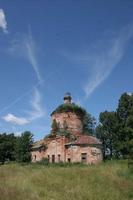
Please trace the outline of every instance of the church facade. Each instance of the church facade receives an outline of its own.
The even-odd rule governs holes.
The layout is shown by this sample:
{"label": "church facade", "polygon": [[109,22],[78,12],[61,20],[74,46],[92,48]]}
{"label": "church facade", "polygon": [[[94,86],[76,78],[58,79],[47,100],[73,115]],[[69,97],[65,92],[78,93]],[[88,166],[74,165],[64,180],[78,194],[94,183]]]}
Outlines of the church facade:
{"label": "church facade", "polygon": [[42,140],[35,143],[34,144],[32,148],[32,162],[35,162],[40,161],[44,158],[48,159],[50,163],[68,162],[71,163],[80,163],[80,162],[88,164],[96,164],[101,162],[102,160],[102,143],[96,137],[90,136],[85,134],[83,130],[83,121],[85,113],[85,110],[73,103],[71,103],[71,96],[68,92],[64,97],[64,103],[58,107],[53,111],[51,115],[52,127],[51,133]]}

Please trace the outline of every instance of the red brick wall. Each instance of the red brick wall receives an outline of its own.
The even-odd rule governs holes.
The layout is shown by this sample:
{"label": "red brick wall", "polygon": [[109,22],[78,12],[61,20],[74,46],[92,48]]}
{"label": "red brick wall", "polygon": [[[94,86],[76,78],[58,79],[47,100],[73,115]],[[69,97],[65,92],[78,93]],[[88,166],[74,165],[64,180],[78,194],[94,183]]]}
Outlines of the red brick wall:
{"label": "red brick wall", "polygon": [[66,112],[68,113],[56,113],[52,115],[52,122],[55,119],[57,123],[61,124],[60,125],[60,129],[61,127],[63,130],[64,121],[66,121],[68,128],[68,130],[74,134],[75,135],[77,135],[77,133],[81,134],[83,131],[83,124],[81,118],[74,113],[70,112]]}
{"label": "red brick wall", "polygon": [[84,163],[89,164],[96,164],[102,161],[102,152],[100,148],[93,147],[87,146],[85,147],[79,146],[73,145],[75,146],[69,146],[66,151],[66,161],[68,161],[68,159],[72,160],[70,161],[74,163],[75,162],[81,162],[81,155],[82,153],[86,153],[86,162]]}
{"label": "red brick wall", "polygon": [[56,136],[58,137],[47,139],[47,141],[45,143],[47,147],[45,151],[42,150],[41,152],[37,151],[33,151],[32,154],[32,160],[34,163],[35,159],[35,155],[36,157],[36,161],[39,161],[46,156],[47,159],[49,154],[50,162],[52,162],[52,155],[56,156],[55,157],[55,162],[68,162],[68,159],[70,159],[72,163],[77,162],[81,162],[81,154],[83,153],[87,153],[86,164],[96,164],[102,161],[102,153],[101,149],[97,147],[72,145],[67,146],[67,148],[65,148],[65,145],[68,141],[69,143],[68,139],[63,136]]}

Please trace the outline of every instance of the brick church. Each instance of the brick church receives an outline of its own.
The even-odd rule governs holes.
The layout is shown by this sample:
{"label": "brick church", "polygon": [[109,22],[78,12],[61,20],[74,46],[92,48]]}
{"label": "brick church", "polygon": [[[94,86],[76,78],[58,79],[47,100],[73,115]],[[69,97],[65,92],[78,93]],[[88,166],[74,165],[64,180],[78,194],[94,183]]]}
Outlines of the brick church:
{"label": "brick church", "polygon": [[48,159],[50,163],[69,162],[73,163],[82,162],[88,164],[96,164],[102,161],[102,145],[100,141],[96,137],[92,136],[86,135],[83,130],[83,122],[85,114],[85,110],[77,105],[71,102],[72,98],[70,93],[66,93],[64,97],[64,103],[62,104],[54,110],[51,114],[51,118],[52,124],[51,133],[48,135],[43,139],[39,141],[35,142],[32,148],[32,162],[36,162],[41,160],[44,158],[48,158]]}

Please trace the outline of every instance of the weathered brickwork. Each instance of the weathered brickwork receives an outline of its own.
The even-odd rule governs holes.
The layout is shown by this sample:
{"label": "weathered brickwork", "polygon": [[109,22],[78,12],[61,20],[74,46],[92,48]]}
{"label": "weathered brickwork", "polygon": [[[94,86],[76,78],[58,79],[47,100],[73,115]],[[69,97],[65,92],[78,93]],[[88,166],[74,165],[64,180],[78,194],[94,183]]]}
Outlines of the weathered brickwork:
{"label": "weathered brickwork", "polygon": [[52,115],[52,122],[55,119],[57,123],[58,123],[61,129],[65,128],[63,127],[64,125],[64,123],[65,121],[68,127],[68,131],[72,133],[77,136],[78,133],[78,135],[82,134],[83,130],[83,124],[81,119],[79,115],[78,117],[75,113],[69,112],[65,112],[67,113],[56,113]]}
{"label": "weathered brickwork", "polygon": [[[59,162],[73,162],[71,163],[78,162],[83,162],[89,164],[95,164],[99,163],[102,159],[102,156],[101,143],[95,144],[81,144],[69,143],[67,138],[66,138],[63,136],[57,136],[59,137],[52,138],[46,141],[45,142],[46,147],[44,148],[43,146],[39,149],[34,149],[32,152],[32,161],[34,162],[42,160],[42,158],[48,158],[50,163]],[[45,144],[41,142],[40,145],[43,145]],[[92,138],[92,136],[88,136],[88,138]]]}
{"label": "weathered brickwork", "polygon": [[[84,135],[83,130],[83,122],[82,118],[75,113],[74,112],[70,112],[66,111],[68,112],[56,112],[52,114],[51,119],[56,121],[61,131],[64,129],[64,121],[67,125],[67,131],[73,135],[74,139],[70,137],[65,136],[61,134],[59,135],[51,135],[43,140],[39,141],[35,143],[32,149],[32,162],[40,161],[44,158],[48,158],[50,163],[69,162],[73,163],[78,162],[82,162],[88,164],[96,164],[102,161],[102,145],[100,141],[95,137]],[[64,97],[64,103],[67,104],[71,104],[71,98],[69,95]]]}

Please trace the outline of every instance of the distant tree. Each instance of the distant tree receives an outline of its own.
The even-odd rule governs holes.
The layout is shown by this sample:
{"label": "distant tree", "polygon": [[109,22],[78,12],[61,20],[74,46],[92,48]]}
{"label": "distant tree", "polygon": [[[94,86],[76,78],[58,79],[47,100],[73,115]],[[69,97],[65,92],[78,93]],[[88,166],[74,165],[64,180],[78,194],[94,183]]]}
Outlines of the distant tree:
{"label": "distant tree", "polygon": [[130,95],[126,93],[122,94],[119,100],[117,111],[117,113],[118,119],[121,124],[121,126],[125,126],[128,118],[132,113],[133,115],[133,94],[131,95]]}
{"label": "distant tree", "polygon": [[2,133],[4,134],[0,134],[0,161],[3,165],[4,163],[4,162],[8,160],[8,161],[12,161],[15,160],[15,148],[16,136],[15,138],[14,134],[10,134]]}
{"label": "distant tree", "polygon": [[103,155],[103,160],[107,159],[106,158],[106,154],[107,144],[107,136],[106,132],[101,124],[99,124],[96,128],[95,134],[96,132],[96,137],[100,139],[102,143],[103,149],[102,147]]}
{"label": "distant tree", "polygon": [[91,116],[92,115],[86,112],[85,116],[84,114],[83,123],[83,130],[84,134],[91,135],[93,135],[95,130],[96,123],[96,119],[95,118]]}
{"label": "distant tree", "polygon": [[16,152],[16,160],[19,162],[30,162],[31,160],[31,149],[33,142],[33,134],[32,136],[31,132],[25,131],[27,132],[22,133],[20,137],[19,135],[16,142],[15,154]]}
{"label": "distant tree", "polygon": [[119,141],[118,145],[118,149],[123,156],[127,158],[128,157],[132,154],[133,148],[133,94],[129,94],[125,93],[120,97],[118,106],[117,111],[117,115],[119,123],[119,128],[118,135]]}
{"label": "distant tree", "polygon": [[98,137],[102,140],[103,144],[104,153],[105,153],[107,148],[110,149],[110,157],[114,156],[117,158],[121,156],[125,158],[132,157],[133,151],[133,94],[129,94],[125,93],[123,94],[122,94],[119,100],[118,106],[115,112],[109,112],[107,111],[100,113],[99,118],[100,125],[97,126],[96,131],[97,137]]}
{"label": "distant tree", "polygon": [[106,111],[101,113],[100,114],[99,118],[100,124],[96,129],[96,133],[97,137],[101,139],[103,143],[104,155],[104,157],[106,157],[105,152],[106,154],[106,149],[110,149],[110,157],[114,156],[113,155],[113,151],[115,150],[115,146],[117,138],[116,136],[116,132],[118,128],[117,117],[115,112],[110,112]]}

